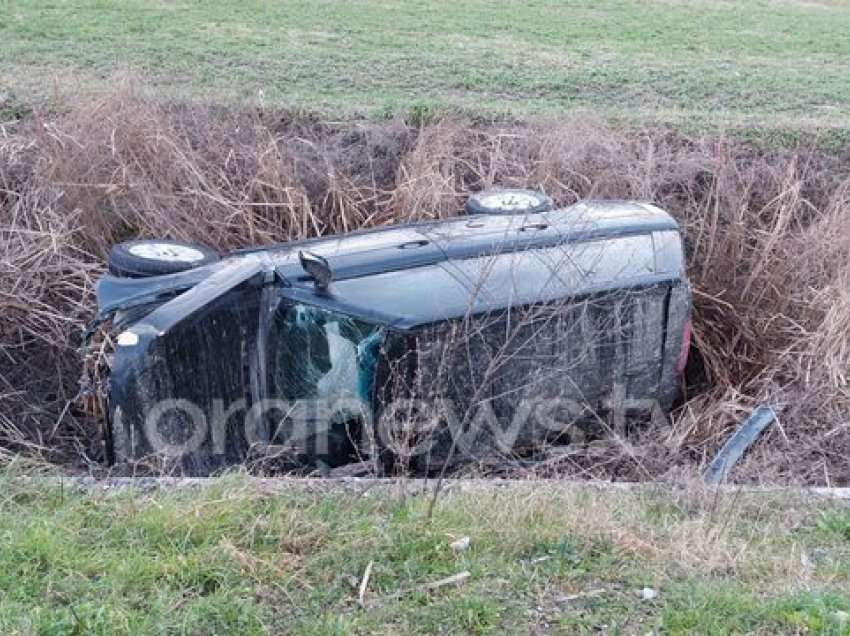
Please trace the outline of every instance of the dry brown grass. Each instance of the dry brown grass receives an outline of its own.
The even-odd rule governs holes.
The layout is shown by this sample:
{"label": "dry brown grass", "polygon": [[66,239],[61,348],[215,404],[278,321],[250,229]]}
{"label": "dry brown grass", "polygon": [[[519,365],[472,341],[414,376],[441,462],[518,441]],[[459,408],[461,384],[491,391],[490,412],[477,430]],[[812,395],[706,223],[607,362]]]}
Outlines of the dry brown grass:
{"label": "dry brown grass", "polygon": [[669,429],[630,439],[627,456],[559,463],[558,471],[646,477],[691,470],[708,456],[753,404],[767,399],[783,407],[782,423],[763,438],[740,472],[750,480],[837,483],[850,482],[850,389],[850,186],[845,163],[810,150],[763,152],[727,139],[685,137],[663,130],[618,130],[588,119],[498,125],[446,120],[414,128],[402,122],[333,124],[256,109],[235,112],[206,106],[160,103],[129,81],[118,81],[112,93],[87,101],[74,101],[62,112],[36,115],[0,132],[0,423],[6,445],[51,448],[64,459],[97,457],[89,423],[78,421],[66,406],[77,390],[80,333],[92,310],[92,285],[111,243],[140,235],[203,241],[223,250],[400,221],[449,216],[460,212],[465,192],[495,183],[542,188],[562,205],[587,197],[651,199],[677,216],[686,231],[695,296],[695,356],[688,396]]}

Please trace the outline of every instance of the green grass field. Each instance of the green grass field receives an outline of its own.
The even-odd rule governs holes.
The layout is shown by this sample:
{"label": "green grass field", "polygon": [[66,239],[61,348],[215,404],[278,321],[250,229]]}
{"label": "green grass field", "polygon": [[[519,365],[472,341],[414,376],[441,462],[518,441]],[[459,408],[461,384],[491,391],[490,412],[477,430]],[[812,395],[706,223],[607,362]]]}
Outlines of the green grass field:
{"label": "green grass field", "polygon": [[411,108],[457,108],[482,114],[555,115],[584,108],[604,116],[639,122],[656,121],[712,127],[761,126],[804,129],[846,127],[850,109],[850,36],[850,4],[841,0],[756,0],[745,2],[662,0],[629,3],[619,0],[529,1],[453,0],[413,3],[400,0],[244,2],[204,1],[93,0],[6,2],[0,3],[0,82],[25,97],[49,95],[54,87],[105,85],[116,69],[128,67],[145,75],[162,94],[229,100],[255,100],[261,91],[265,102],[310,110],[333,116],[364,115],[377,116]]}
{"label": "green grass field", "polygon": [[[80,493],[12,471],[0,478],[0,627],[3,634],[226,634],[584,633],[603,629],[608,633],[850,633],[850,512],[847,507],[780,495],[710,495],[703,493],[617,492],[562,486],[480,487],[440,498],[431,521],[426,516],[428,496],[401,499],[394,489],[290,487],[269,495],[239,477],[226,478],[200,491]],[[464,585],[428,585],[460,573],[469,573]],[[460,537],[471,537],[468,549],[456,553],[450,544]],[[370,561],[371,572],[361,606],[358,589]],[[657,594],[653,599],[641,596],[647,586]]]}

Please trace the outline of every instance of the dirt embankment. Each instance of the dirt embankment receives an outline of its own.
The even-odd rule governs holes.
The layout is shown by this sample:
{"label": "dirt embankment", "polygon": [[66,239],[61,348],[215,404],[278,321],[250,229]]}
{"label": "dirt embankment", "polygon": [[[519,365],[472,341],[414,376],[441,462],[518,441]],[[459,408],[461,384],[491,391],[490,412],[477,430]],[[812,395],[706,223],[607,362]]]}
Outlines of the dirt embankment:
{"label": "dirt embankment", "polygon": [[495,184],[540,187],[563,205],[589,196],[654,200],[679,218],[686,232],[695,300],[694,340],[697,351],[690,368],[687,398],[664,430],[647,430],[613,444],[588,448],[536,468],[537,473],[644,479],[691,471],[707,458],[753,405],[766,399],[783,407],[781,424],[764,437],[736,473],[740,479],[834,485],[850,483],[850,194],[849,161],[807,149],[766,152],[725,138],[689,138],[664,130],[619,130],[589,119],[503,124],[448,120],[413,126],[404,121],[332,123],[267,111],[226,109],[154,101],[124,84],[101,98],[70,103],[57,114],[30,115],[0,131],[0,426],[0,448],[29,449],[74,466],[99,460],[101,452],[94,425],[66,406],[76,392],[80,368],[79,341],[93,308],[92,288],[110,244],[129,237],[150,236],[195,240],[225,249],[411,220],[457,215],[468,191]]}

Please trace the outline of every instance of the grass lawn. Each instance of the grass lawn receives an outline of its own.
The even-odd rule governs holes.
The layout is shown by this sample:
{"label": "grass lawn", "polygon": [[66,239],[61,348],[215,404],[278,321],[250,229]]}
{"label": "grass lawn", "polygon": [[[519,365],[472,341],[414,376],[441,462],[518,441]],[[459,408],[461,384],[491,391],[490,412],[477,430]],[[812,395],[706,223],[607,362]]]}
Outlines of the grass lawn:
{"label": "grass lawn", "polygon": [[[145,493],[136,491],[79,493],[10,469],[0,476],[0,632],[5,634],[226,633],[350,634],[355,633],[581,633],[603,628],[609,633],[850,633],[850,510],[845,506],[780,495],[712,495],[696,492],[609,492],[564,485],[469,486],[441,497],[429,522],[426,496],[402,498],[391,488],[293,486],[271,492],[239,477],[224,478],[203,489]],[[358,604],[358,588],[369,563],[373,563],[362,605]],[[465,585],[428,585],[465,571]],[[471,537],[468,549],[455,553],[450,544],[459,537]],[[650,588],[657,596],[644,599],[642,589]]]}
{"label": "grass lawn", "polygon": [[457,108],[476,112],[518,115],[559,114],[577,108],[638,122],[657,121],[712,127],[761,126],[804,129],[846,127],[850,110],[850,3],[839,0],[753,0],[746,2],[663,0],[628,2],[620,0],[523,0],[434,0],[425,4],[396,0],[325,1],[128,0],[7,1],[0,4],[0,84],[25,97],[49,95],[55,86],[107,84],[116,68],[128,67],[141,71],[160,93],[223,100],[256,99],[261,90],[266,102],[342,116],[356,114],[374,116],[406,109]]}

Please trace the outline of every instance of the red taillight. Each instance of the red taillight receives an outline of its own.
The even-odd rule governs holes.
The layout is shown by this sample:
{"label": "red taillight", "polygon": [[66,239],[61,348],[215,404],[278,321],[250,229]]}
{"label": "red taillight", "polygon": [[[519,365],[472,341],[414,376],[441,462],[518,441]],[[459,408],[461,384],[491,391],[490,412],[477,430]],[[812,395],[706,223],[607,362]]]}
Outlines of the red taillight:
{"label": "red taillight", "polygon": [[689,353],[692,328],[690,317],[683,326],[681,347],[677,363],[677,374],[683,374],[687,363]]}

